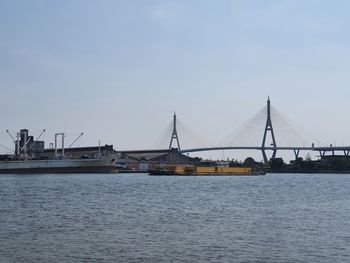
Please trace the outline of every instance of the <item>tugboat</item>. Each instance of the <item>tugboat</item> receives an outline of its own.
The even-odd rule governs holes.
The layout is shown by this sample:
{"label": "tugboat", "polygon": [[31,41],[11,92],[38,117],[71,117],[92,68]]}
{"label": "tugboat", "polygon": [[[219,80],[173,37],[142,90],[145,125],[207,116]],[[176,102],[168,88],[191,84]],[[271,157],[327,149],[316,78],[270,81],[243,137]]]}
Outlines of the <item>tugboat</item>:
{"label": "tugboat", "polygon": [[[17,134],[16,140],[8,130],[7,132],[11,137],[15,144],[15,149],[14,154],[6,155],[0,155],[0,173],[5,174],[19,174],[54,173],[107,173],[116,172],[115,165],[118,156],[116,152],[105,152],[101,153],[100,148],[91,156],[83,155],[77,158],[70,156],[65,153],[64,143],[65,133],[59,133],[55,134],[54,156],[48,154],[54,150],[46,150],[44,147],[44,141],[38,141],[45,130],[44,130],[35,141],[33,136],[29,136],[28,129],[22,129]],[[61,135],[62,142],[61,149],[58,149],[57,138]],[[77,141],[82,134],[72,143]]]}

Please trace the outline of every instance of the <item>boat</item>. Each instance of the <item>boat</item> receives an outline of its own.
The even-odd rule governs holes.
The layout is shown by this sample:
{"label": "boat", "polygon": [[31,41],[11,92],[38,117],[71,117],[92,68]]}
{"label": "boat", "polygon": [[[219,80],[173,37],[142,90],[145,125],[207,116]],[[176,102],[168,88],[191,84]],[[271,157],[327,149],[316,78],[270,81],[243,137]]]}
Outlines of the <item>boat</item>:
{"label": "boat", "polygon": [[114,166],[114,159],[106,158],[99,159],[78,159],[56,160],[27,160],[5,161],[0,161],[0,174],[26,174],[49,173],[108,173],[117,172]]}
{"label": "boat", "polygon": [[[22,129],[17,135],[17,139],[9,133],[15,144],[15,149],[14,154],[0,155],[0,174],[25,174],[48,173],[109,173],[118,171],[115,167],[115,163],[118,157],[116,151],[102,151],[100,146],[88,155],[79,153],[80,155],[72,156],[69,152],[70,147],[66,148],[64,146],[64,133],[59,133],[55,134],[55,148],[47,149],[44,148],[44,141],[39,141],[40,135],[35,141],[33,136],[29,136],[27,129]],[[60,135],[62,139],[61,149],[58,149],[57,139]]]}
{"label": "boat", "polygon": [[209,166],[187,165],[167,165],[167,166],[152,170],[148,171],[150,175],[162,175],[171,176],[175,175],[182,176],[249,176],[260,175],[264,175],[267,173],[264,171],[255,169],[247,167],[235,167],[213,166]]}

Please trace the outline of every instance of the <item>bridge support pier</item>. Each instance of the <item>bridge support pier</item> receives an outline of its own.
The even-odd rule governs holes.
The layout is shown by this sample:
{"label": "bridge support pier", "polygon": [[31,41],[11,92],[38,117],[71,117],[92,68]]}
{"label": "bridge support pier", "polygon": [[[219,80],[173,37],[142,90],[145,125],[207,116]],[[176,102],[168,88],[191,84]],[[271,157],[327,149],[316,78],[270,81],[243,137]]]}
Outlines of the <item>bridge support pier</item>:
{"label": "bridge support pier", "polygon": [[[263,158],[265,163],[267,163],[269,160],[266,153],[266,149],[264,148],[262,148],[262,152]],[[275,158],[277,153],[277,149],[274,149],[271,157],[273,159]]]}
{"label": "bridge support pier", "polygon": [[266,144],[265,146],[266,142],[267,133],[270,132],[270,133],[272,140],[271,146],[274,148],[273,151],[272,158],[275,158],[277,153],[277,147],[274,132],[272,124],[271,115],[271,109],[270,100],[268,96],[267,105],[267,117],[262,144],[261,149],[262,147],[262,152],[265,164],[266,162],[267,164],[268,160],[266,153]]}
{"label": "bridge support pier", "polygon": [[262,149],[262,153],[265,164],[266,162],[267,164],[268,160],[265,150],[266,149]]}
{"label": "bridge support pier", "polygon": [[320,155],[320,157],[324,157],[326,153],[326,151],[319,151]]}
{"label": "bridge support pier", "polygon": [[174,113],[173,120],[173,129],[171,138],[169,146],[169,151],[172,148],[173,140],[176,140],[177,144],[178,150],[181,151],[179,140],[179,139],[176,126],[177,123],[176,118],[176,113]]}
{"label": "bridge support pier", "polygon": [[298,149],[299,150],[295,150],[297,149],[293,150],[295,155],[295,159],[297,160],[299,156],[300,150]]}

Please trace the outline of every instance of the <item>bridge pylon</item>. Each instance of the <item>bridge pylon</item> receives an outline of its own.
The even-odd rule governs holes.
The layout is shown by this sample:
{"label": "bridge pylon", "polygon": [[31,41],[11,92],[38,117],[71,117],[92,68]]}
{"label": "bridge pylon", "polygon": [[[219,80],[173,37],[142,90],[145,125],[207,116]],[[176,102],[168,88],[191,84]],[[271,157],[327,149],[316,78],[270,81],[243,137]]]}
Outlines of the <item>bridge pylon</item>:
{"label": "bridge pylon", "polygon": [[277,153],[277,146],[276,142],[273,128],[272,124],[271,115],[271,104],[270,99],[268,96],[267,105],[267,117],[266,124],[263,137],[261,149],[265,164],[266,162],[267,164],[268,160],[266,153],[266,140],[268,132],[270,133],[271,138],[272,142],[270,146],[268,147],[272,147],[274,148],[273,151],[272,158],[275,158]]}
{"label": "bridge pylon", "polygon": [[179,139],[177,131],[177,127],[176,112],[174,112],[173,119],[173,129],[170,141],[169,148],[170,149],[172,149],[172,145],[174,140],[176,140],[177,145],[177,149],[180,151],[181,151],[180,142],[179,144]]}

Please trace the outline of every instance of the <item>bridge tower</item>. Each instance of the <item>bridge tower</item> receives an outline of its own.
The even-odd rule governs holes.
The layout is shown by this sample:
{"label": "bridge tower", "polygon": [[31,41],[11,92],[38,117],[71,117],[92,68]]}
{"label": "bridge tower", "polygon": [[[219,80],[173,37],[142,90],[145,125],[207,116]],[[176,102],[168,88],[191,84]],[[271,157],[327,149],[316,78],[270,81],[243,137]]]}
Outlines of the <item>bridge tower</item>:
{"label": "bridge tower", "polygon": [[177,148],[180,152],[181,148],[180,147],[179,139],[176,126],[177,121],[176,120],[176,112],[174,112],[173,119],[173,129],[170,142],[169,147],[169,149],[172,149],[173,140],[176,139],[177,144]]}
{"label": "bridge tower", "polygon": [[267,117],[266,124],[263,137],[262,145],[261,147],[262,153],[265,163],[269,161],[268,160],[266,153],[266,140],[268,132],[269,132],[272,140],[272,142],[270,146],[267,148],[273,148],[273,151],[272,158],[275,158],[276,156],[277,151],[276,146],[277,148],[275,137],[271,119],[271,104],[270,99],[268,96],[267,105]]}

